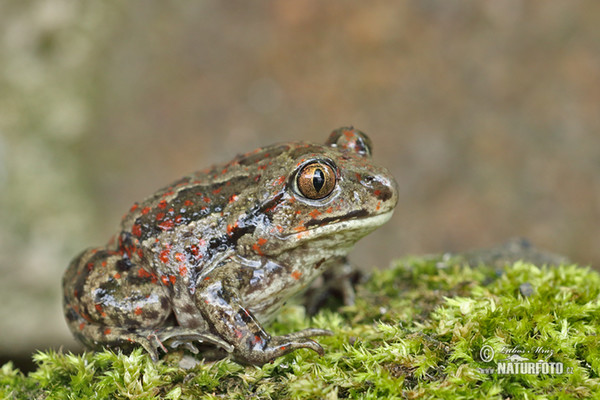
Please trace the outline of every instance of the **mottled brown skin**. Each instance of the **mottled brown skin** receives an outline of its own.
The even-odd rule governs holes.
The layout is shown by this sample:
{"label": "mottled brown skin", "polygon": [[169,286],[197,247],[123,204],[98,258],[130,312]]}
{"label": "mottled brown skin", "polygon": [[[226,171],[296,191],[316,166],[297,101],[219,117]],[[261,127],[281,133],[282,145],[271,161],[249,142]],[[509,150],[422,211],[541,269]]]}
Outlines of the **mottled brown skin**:
{"label": "mottled brown skin", "polygon": [[[397,202],[397,188],[394,179],[386,170],[370,162],[371,145],[365,134],[351,128],[341,128],[332,133],[325,145],[302,143],[289,143],[265,147],[238,157],[226,164],[192,174],[159,191],[139,204],[135,204],[123,219],[119,234],[107,246],[84,251],[72,261],[64,276],[64,310],[69,327],[77,338],[89,347],[141,345],[157,360],[158,350],[183,346],[195,353],[198,342],[228,351],[237,362],[260,365],[299,348],[308,348],[322,354],[324,349],[310,337],[331,334],[323,329],[308,329],[282,336],[271,337],[261,326],[272,318],[287,299],[307,286],[326,269],[345,265],[345,257],[355,242],[388,220]],[[350,298],[353,288],[342,284]]]}

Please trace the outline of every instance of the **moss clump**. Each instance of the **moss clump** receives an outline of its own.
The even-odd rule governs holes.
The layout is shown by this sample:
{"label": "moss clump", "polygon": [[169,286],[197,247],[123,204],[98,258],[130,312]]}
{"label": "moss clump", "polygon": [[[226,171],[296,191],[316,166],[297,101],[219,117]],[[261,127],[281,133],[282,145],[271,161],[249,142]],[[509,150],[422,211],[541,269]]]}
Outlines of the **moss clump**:
{"label": "moss clump", "polygon": [[[303,308],[297,305],[287,306],[270,329],[276,335],[310,326],[331,329],[335,336],[318,338],[327,351],[323,358],[307,350],[297,351],[262,367],[244,367],[227,360],[200,364],[187,371],[179,367],[177,352],[156,364],[138,349],[128,356],[108,351],[75,355],[46,352],[33,356],[39,368],[26,376],[7,363],[0,371],[0,398],[133,398],[137,399],[248,398],[282,399],[287,398],[384,398],[388,399],[435,398],[494,399],[517,398],[588,398],[600,392],[600,352],[598,347],[600,276],[597,272],[572,265],[545,268],[519,261],[502,269],[484,266],[470,267],[457,260],[434,257],[400,260],[393,268],[375,273],[368,282],[359,287],[356,305],[336,311],[324,310],[311,320],[304,318]],[[562,365],[562,371],[549,372],[541,367],[538,375],[532,369],[514,370],[515,364]],[[513,361],[513,370],[499,369],[507,361]]]}

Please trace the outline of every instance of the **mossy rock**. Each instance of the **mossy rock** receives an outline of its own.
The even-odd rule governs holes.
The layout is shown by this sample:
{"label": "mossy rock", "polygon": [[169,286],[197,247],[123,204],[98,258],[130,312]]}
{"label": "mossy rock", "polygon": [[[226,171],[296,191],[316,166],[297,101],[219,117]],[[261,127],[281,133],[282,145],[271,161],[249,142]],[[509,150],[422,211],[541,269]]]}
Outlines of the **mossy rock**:
{"label": "mossy rock", "polygon": [[0,398],[36,399],[125,398],[143,399],[248,398],[281,399],[346,398],[377,399],[449,398],[453,399],[560,398],[590,398],[600,392],[600,351],[598,347],[600,275],[595,271],[574,265],[540,266],[520,261],[502,267],[481,265],[469,266],[462,257],[438,257],[400,259],[392,268],[374,273],[368,281],[358,287],[356,304],[337,311],[323,310],[312,319],[304,318],[304,307],[288,304],[270,329],[273,334],[283,334],[310,326],[333,330],[335,336],[317,338],[327,351],[323,358],[308,350],[299,350],[262,367],[241,366],[229,360],[202,362],[188,370],[180,367],[181,353],[172,353],[156,364],[139,349],[128,355],[108,351],[76,355],[48,352],[35,354],[37,370],[25,375],[8,363],[0,370]]}

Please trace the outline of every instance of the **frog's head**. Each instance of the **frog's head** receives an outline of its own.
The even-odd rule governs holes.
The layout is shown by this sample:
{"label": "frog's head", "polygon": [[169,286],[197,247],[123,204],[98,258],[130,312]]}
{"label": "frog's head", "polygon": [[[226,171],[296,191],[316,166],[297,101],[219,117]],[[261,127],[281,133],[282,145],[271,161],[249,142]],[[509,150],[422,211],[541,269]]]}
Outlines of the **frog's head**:
{"label": "frog's head", "polygon": [[297,143],[287,145],[277,156],[277,161],[266,167],[262,176],[258,197],[261,204],[259,214],[269,222],[257,227],[254,237],[259,245],[257,251],[263,254],[276,254],[287,249],[303,246],[310,248],[334,248],[347,249],[359,239],[383,224],[391,217],[398,198],[397,184],[391,174],[385,169],[372,163],[371,157],[372,149],[370,140],[364,133],[352,128],[341,128],[332,132],[324,145]]}

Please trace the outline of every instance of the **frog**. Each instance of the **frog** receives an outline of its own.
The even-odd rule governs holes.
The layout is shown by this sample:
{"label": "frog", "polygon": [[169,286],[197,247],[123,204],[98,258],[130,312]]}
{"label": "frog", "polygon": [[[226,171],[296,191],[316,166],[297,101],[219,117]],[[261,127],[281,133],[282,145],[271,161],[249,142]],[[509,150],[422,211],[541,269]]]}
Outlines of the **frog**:
{"label": "frog", "polygon": [[[68,327],[77,339],[89,348],[129,349],[142,346],[156,363],[164,352],[181,348],[198,355],[199,348],[217,349],[241,364],[262,365],[303,347],[322,355],[325,349],[313,338],[333,334],[328,329],[310,328],[274,337],[265,329],[288,299],[304,290],[325,271],[342,271],[348,267],[347,255],[357,241],[388,221],[392,215],[398,199],[398,185],[388,170],[372,162],[372,142],[366,134],[352,127],[333,130],[324,144],[293,142],[271,145],[237,156],[231,161],[192,173],[164,187],[140,202],[135,202],[122,219],[118,232],[105,246],[86,249],[72,260],[63,276],[63,308]],[[348,297],[352,299],[352,286],[342,284]]]}

